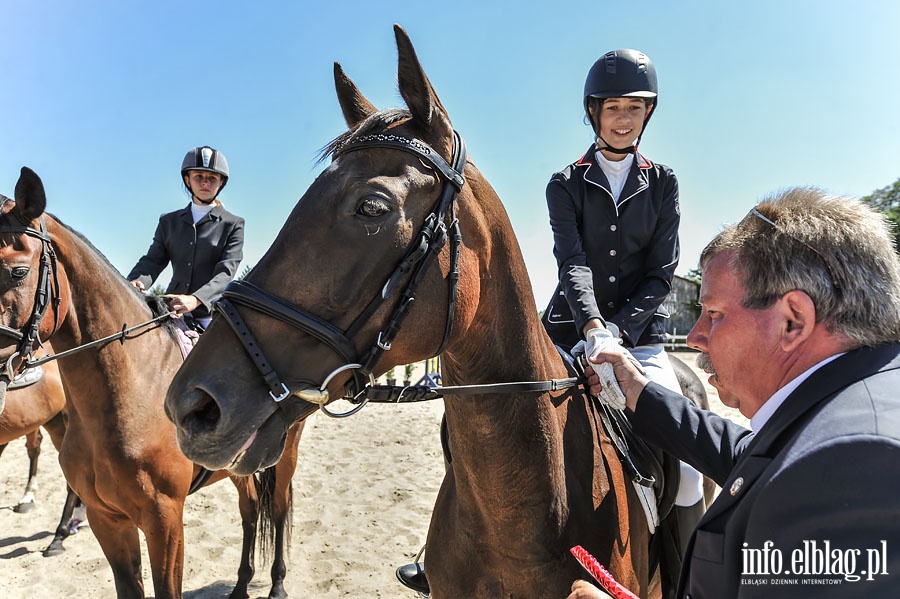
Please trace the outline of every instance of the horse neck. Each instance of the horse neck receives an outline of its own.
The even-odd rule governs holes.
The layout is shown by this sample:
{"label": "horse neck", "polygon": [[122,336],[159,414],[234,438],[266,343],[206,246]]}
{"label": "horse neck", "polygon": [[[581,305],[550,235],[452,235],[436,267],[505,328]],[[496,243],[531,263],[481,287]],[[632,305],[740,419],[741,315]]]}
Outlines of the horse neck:
{"label": "horse neck", "polygon": [[[457,329],[450,344],[442,357],[442,376],[445,384],[483,384],[504,382],[539,381],[569,376],[562,361],[540,322],[530,283],[519,246],[505,212],[498,200],[479,215],[460,213],[462,231],[471,236],[464,245],[478,249],[478,256],[468,255],[478,263],[474,270],[471,263],[464,265],[464,276],[460,283],[460,303],[469,307],[456,321]],[[445,402],[450,432],[471,439],[472,444],[461,440],[457,444],[461,453],[472,452],[471,458],[489,470],[496,467],[513,474],[520,463],[549,463],[557,459],[560,437],[554,395],[533,393],[449,397]],[[520,448],[523,436],[535,440]]]}
{"label": "horse neck", "polygon": [[[68,228],[52,220],[47,224],[52,227],[50,231],[59,263],[64,271],[62,275],[67,279],[70,297],[66,318],[60,332],[68,332],[71,338],[66,345],[76,345],[115,333],[126,323],[135,324],[151,318],[149,309],[139,296],[131,291],[124,279],[95,248]],[[54,344],[57,350],[66,349],[58,341]]]}
{"label": "horse neck", "polygon": [[[448,530],[464,527],[478,538],[494,539],[521,563],[556,563],[563,540],[577,531],[582,538],[601,539],[620,528],[594,516],[598,489],[618,489],[615,497],[624,497],[624,476],[619,466],[604,468],[601,464],[615,458],[588,416],[589,405],[577,388],[559,392],[480,395],[446,395],[444,402],[452,465],[436,507],[436,518],[446,520]],[[458,328],[442,358],[442,378],[445,385],[548,380],[570,376],[540,321],[519,247],[502,207],[478,219],[460,214],[462,230],[469,236],[464,247],[471,248],[460,283],[461,304],[470,307],[454,321]],[[622,515],[628,512],[620,501]]]}
{"label": "horse neck", "polygon": [[468,248],[476,248],[469,256],[476,266],[463,265],[463,277],[460,282],[460,303],[471,307],[456,319],[453,340],[444,355],[443,361],[447,371],[444,376],[462,384],[543,379],[566,376],[562,363],[539,318],[530,281],[521,251],[506,212],[493,190],[476,171],[478,177],[470,177],[470,183],[478,200],[464,198],[460,204],[461,229],[467,237],[464,244]]}
{"label": "horse neck", "polygon": [[[97,250],[73,232],[54,221],[50,232],[61,269],[60,276],[67,279],[69,296],[66,316],[52,339],[53,349],[58,353],[119,332],[126,326],[133,326],[152,319],[151,311],[141,297],[131,289],[125,280]],[[111,412],[126,409],[124,398],[145,395],[146,401],[160,404],[169,380],[182,361],[174,343],[164,331],[156,329],[121,342],[114,341],[98,347],[76,352],[59,361],[60,375],[69,392],[69,401],[77,407],[83,402],[102,402]]]}

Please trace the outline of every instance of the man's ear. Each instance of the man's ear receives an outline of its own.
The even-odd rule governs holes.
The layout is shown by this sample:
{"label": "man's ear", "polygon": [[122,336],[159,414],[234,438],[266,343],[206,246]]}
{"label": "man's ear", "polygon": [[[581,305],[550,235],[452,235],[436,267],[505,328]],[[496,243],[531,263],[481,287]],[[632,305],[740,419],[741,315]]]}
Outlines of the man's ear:
{"label": "man's ear", "polygon": [[779,301],[779,313],[782,319],[783,325],[781,346],[783,350],[790,352],[795,349],[812,335],[816,325],[816,314],[815,305],[812,299],[806,292],[799,290],[792,290],[784,295]]}

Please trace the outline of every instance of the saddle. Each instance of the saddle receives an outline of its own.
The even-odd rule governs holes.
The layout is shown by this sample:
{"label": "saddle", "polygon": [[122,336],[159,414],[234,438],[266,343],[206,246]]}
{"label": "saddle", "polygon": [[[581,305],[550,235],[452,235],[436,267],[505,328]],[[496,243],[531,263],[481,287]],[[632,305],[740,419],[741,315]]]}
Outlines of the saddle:
{"label": "saddle", "polygon": [[176,328],[176,334],[183,359],[185,359],[199,339],[200,335],[204,330],[201,324],[189,315],[184,315],[180,318],[175,318]]}
{"label": "saddle", "polygon": [[[654,533],[661,520],[666,517],[674,506],[680,479],[680,469],[678,460],[650,447],[634,433],[631,425],[623,411],[612,409],[590,394],[585,384],[583,390],[589,398],[599,418],[637,492],[646,516],[651,534]],[[573,375],[581,377],[585,374],[583,365],[562,348],[556,346],[567,368]]]}
{"label": "saddle", "polygon": [[27,387],[36,383],[42,379],[43,375],[43,367],[39,365],[34,367],[27,369],[8,383],[7,390],[12,390]]}
{"label": "saddle", "polygon": [[[679,460],[668,454],[650,447],[636,435],[623,411],[614,410],[589,393],[585,385],[584,390],[614,446],[626,471],[630,476],[647,518],[651,536],[649,551],[651,573],[658,571],[664,599],[674,599],[683,559],[683,550],[690,532],[705,508],[701,507],[698,516],[697,507],[675,509],[675,500],[680,482],[681,474]],[[584,374],[582,364],[558,346],[556,347],[568,368],[580,376]]]}

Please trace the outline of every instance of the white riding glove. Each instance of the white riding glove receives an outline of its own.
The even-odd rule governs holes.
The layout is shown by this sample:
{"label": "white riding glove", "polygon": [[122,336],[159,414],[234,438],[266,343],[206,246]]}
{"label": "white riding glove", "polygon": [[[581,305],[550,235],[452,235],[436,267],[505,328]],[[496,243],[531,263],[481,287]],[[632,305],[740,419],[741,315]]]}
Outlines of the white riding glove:
{"label": "white riding glove", "polygon": [[628,352],[620,346],[621,340],[608,329],[601,326],[587,331],[584,341],[580,341],[572,350],[572,356],[584,355],[600,379],[601,389],[599,398],[603,403],[616,410],[623,410],[626,406],[626,399],[615,377],[613,366],[608,363],[595,364],[590,359],[602,351],[613,352]]}

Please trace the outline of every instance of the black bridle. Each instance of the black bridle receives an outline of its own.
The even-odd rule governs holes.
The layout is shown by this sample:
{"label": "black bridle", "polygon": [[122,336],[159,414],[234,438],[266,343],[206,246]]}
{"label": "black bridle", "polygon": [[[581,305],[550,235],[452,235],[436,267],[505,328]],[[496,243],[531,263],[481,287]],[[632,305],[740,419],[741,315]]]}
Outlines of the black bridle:
{"label": "black bridle", "polygon": [[[350,139],[333,154],[335,158],[353,151],[374,148],[398,149],[412,154],[430,163],[444,183],[442,192],[405,255],[379,291],[345,331],[301,308],[249,282],[240,280],[231,282],[215,305],[216,313],[222,315],[232,328],[269,388],[270,395],[277,404],[295,393],[308,401],[300,389],[291,389],[266,358],[262,349],[240,316],[236,306],[246,307],[291,325],[311,335],[326,345],[343,360],[344,364],[318,384],[319,391],[324,392],[332,378],[340,372],[351,370],[353,375],[345,388],[345,398],[358,400],[372,380],[374,368],[385,351],[389,351],[415,297],[417,289],[426,272],[449,239],[450,243],[450,257],[448,309],[443,338],[435,355],[442,353],[450,338],[455,311],[458,284],[461,236],[456,215],[456,200],[465,182],[463,173],[466,162],[465,140],[454,130],[451,164],[422,140],[386,133],[363,135]],[[407,274],[409,279],[398,303],[370,350],[360,358],[352,340],[373,315],[392,295]],[[356,412],[366,403],[365,398],[345,416]]]}
{"label": "black bridle", "polygon": [[54,326],[48,338],[54,334],[59,326],[60,289],[58,276],[57,259],[43,216],[40,217],[40,230],[27,226],[0,226],[0,233],[23,234],[40,240],[42,245],[37,286],[31,315],[29,321],[22,330],[16,329],[0,324],[0,334],[13,338],[18,342],[17,350],[10,356],[1,374],[12,380],[31,364],[36,342],[40,346],[44,340],[40,339],[39,329],[48,308],[53,304],[54,312]]}
{"label": "black bridle", "polygon": [[[0,375],[12,380],[26,370],[82,351],[118,340],[122,343],[140,331],[145,331],[161,326],[161,322],[175,315],[175,312],[168,312],[131,327],[124,325],[120,331],[105,337],[91,341],[62,352],[45,355],[39,358],[34,357],[35,350],[52,337],[60,327],[61,290],[58,271],[57,256],[43,216],[40,216],[40,230],[28,226],[0,225],[0,234],[26,235],[41,240],[42,246],[38,278],[31,316],[22,330],[16,329],[0,324],[0,335],[13,338],[19,343],[16,351],[8,358],[5,366],[0,371]],[[47,310],[52,303],[54,312],[54,325],[46,339],[40,339],[40,327]],[[14,200],[0,196],[0,206]]]}

